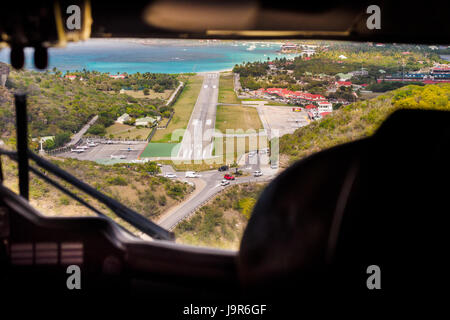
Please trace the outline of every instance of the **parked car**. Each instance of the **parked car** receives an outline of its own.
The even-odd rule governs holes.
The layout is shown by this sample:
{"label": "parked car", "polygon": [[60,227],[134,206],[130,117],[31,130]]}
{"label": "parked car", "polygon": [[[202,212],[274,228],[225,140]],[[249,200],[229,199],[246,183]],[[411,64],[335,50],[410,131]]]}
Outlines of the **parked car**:
{"label": "parked car", "polygon": [[158,168],[159,167],[162,167],[163,165],[159,163],[157,163]]}
{"label": "parked car", "polygon": [[278,168],[278,164],[276,162],[272,162],[270,166],[272,169],[277,169]]}
{"label": "parked car", "polygon": [[255,172],[254,170],[254,176],[257,177],[264,175],[263,174],[260,170],[256,170]]}
{"label": "parked car", "polygon": [[224,179],[229,180],[235,180],[235,177],[233,175],[229,174],[225,174],[224,177]]}
{"label": "parked car", "polygon": [[218,171],[220,171],[220,172],[229,170],[229,167],[226,165],[219,167]]}
{"label": "parked car", "polygon": [[221,182],[221,186],[225,186],[230,184],[230,181],[223,179]]}
{"label": "parked car", "polygon": [[176,178],[177,177],[176,174],[172,173],[166,173],[165,176],[167,178]]}

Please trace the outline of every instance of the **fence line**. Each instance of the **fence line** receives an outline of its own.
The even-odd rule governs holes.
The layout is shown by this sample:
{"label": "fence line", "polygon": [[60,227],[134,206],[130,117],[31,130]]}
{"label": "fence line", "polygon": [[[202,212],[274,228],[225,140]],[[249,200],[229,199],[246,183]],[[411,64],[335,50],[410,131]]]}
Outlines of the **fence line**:
{"label": "fence line", "polygon": [[166,129],[168,126],[174,115],[174,111],[172,111],[168,119],[167,123],[163,126],[158,126],[155,128],[160,129]]}

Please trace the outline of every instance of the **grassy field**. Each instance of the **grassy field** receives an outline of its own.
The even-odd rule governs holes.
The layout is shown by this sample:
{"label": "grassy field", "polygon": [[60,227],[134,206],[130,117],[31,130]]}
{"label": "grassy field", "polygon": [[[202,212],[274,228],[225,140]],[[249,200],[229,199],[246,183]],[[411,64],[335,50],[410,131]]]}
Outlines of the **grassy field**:
{"label": "grassy field", "polygon": [[106,137],[116,138],[129,139],[146,139],[147,137],[150,133],[152,129],[150,128],[137,128],[134,126],[125,125],[125,124],[116,123],[105,129],[107,130],[106,131]]}
{"label": "grassy field", "polygon": [[[187,81],[186,85],[175,103],[173,107],[175,112],[174,116],[169,125],[166,129],[159,130],[158,129],[151,142],[166,143],[171,141],[172,132],[177,129],[185,129],[188,123],[202,85],[203,77],[201,76],[190,76]],[[176,142],[180,141],[182,137],[180,137],[180,140]]]}
{"label": "grassy field", "polygon": [[218,101],[219,103],[223,103],[240,104],[240,100],[237,97],[234,91],[233,76],[233,75],[229,73],[225,73],[220,75],[219,82],[219,92]]}
{"label": "grassy field", "polygon": [[160,93],[155,91],[151,89],[149,89],[149,95],[144,95],[143,90],[136,90],[138,91],[130,90],[124,90],[124,93],[135,98],[139,98],[158,99],[167,100],[170,96],[174,90],[164,90],[166,91]]}
{"label": "grassy field", "polygon": [[[249,152],[251,150],[268,148],[269,145],[266,137],[262,136],[252,142],[252,146],[250,146],[250,137],[243,137],[225,138],[221,139],[217,138],[214,139],[214,145],[213,156],[221,156],[223,164],[231,164],[238,161],[240,156],[245,153]],[[256,142],[256,146],[254,145]]]}
{"label": "grassy field", "polygon": [[[153,157],[168,157],[172,156],[172,150],[175,148],[179,148],[180,144],[172,143],[149,143],[140,156],[140,158]],[[173,151],[177,153],[178,150]]]}
{"label": "grassy field", "polygon": [[263,127],[261,122],[257,111],[255,107],[232,106],[226,106],[219,105],[217,108],[216,120],[216,124],[215,128],[225,134],[226,129],[241,129],[245,131],[249,129],[253,129],[255,130],[262,129]]}

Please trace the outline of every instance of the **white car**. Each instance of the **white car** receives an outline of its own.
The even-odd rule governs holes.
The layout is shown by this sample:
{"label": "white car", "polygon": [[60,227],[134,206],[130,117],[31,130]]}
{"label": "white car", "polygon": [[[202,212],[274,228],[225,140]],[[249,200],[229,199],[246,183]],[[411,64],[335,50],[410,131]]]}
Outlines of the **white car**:
{"label": "white car", "polygon": [[185,176],[187,178],[199,178],[200,176],[201,175],[193,171],[186,171]]}
{"label": "white car", "polygon": [[264,175],[263,174],[260,170],[256,170],[255,172],[254,170],[254,176],[257,177]]}
{"label": "white car", "polygon": [[278,169],[278,164],[277,163],[273,163],[270,165],[271,169]]}
{"label": "white car", "polygon": [[93,147],[97,146],[97,144],[92,142],[93,143],[90,142],[86,145],[89,147]]}
{"label": "white car", "polygon": [[159,167],[162,167],[163,165],[159,163],[157,163],[158,168]]}
{"label": "white car", "polygon": [[230,181],[229,181],[225,179],[224,178],[221,182],[221,186],[225,186],[230,184]]}
{"label": "white car", "polygon": [[166,173],[165,176],[167,178],[176,178],[177,177],[176,174],[172,173]]}
{"label": "white car", "polygon": [[110,155],[111,159],[126,159],[126,156],[124,155],[111,155],[111,157]]}
{"label": "white car", "polygon": [[113,141],[112,140],[108,140],[107,142],[106,140],[106,144],[113,144]]}

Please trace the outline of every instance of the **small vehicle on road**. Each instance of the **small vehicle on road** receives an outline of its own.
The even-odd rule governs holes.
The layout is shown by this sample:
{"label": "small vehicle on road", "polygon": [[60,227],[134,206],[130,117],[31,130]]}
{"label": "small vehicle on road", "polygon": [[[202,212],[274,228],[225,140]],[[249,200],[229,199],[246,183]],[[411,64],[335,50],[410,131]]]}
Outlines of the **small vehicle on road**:
{"label": "small vehicle on road", "polygon": [[159,167],[162,167],[163,165],[159,163],[157,163],[158,168]]}
{"label": "small vehicle on road", "polygon": [[176,174],[172,173],[166,173],[164,176],[167,178],[176,178],[177,177]]}
{"label": "small vehicle on road", "polygon": [[235,177],[233,175],[229,174],[225,174],[224,177],[225,180],[235,180]]}
{"label": "small vehicle on road", "polygon": [[200,176],[200,174],[199,174],[194,171],[186,171],[185,176],[187,178],[199,178]]}
{"label": "small vehicle on road", "polygon": [[221,182],[221,186],[225,186],[230,184],[230,181],[229,181],[225,179],[224,178]]}
{"label": "small vehicle on road", "polygon": [[259,170],[257,170],[253,172],[254,176],[254,177],[258,177],[263,175],[263,173]]}
{"label": "small vehicle on road", "polygon": [[109,140],[104,143],[108,144],[113,144],[113,141],[111,140]]}
{"label": "small vehicle on road", "polygon": [[111,159],[126,159],[126,156],[124,155],[111,155],[111,157],[110,155]]}
{"label": "small vehicle on road", "polygon": [[270,166],[272,170],[273,169],[278,169],[278,164],[276,162],[272,162]]}
{"label": "small vehicle on road", "polygon": [[221,172],[229,170],[229,167],[226,165],[220,167],[219,166],[218,171]]}

